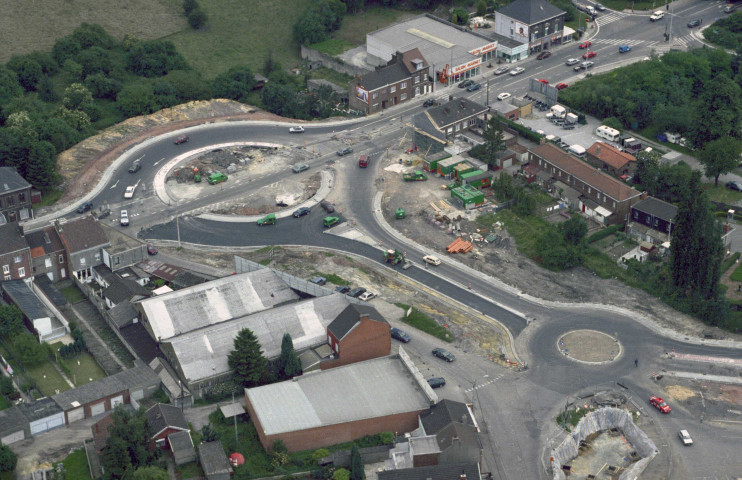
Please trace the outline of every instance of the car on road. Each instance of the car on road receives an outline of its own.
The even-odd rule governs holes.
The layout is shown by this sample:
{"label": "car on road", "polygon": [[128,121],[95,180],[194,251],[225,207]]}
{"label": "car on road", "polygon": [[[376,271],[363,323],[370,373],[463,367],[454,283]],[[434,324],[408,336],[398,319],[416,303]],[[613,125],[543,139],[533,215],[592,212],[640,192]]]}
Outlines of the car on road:
{"label": "car on road", "polygon": [[342,286],[337,286],[335,289],[335,291],[339,293],[344,294],[350,291],[350,287],[346,285],[340,285]]}
{"label": "car on road", "polygon": [[605,11],[606,9],[606,7],[599,3],[594,3],[593,5],[596,10],[601,11]]}
{"label": "car on road", "polygon": [[362,287],[358,287],[351,290],[347,293],[347,295],[353,298],[357,298],[361,296],[362,294],[366,292],[366,289]]}
{"label": "car on road", "polygon": [[450,363],[454,361],[455,360],[455,356],[453,354],[446,350],[442,348],[436,348],[431,351],[434,356],[444,360]]}
{"label": "car on road", "polygon": [[482,88],[482,85],[478,83],[474,83],[468,87],[467,87],[466,91],[471,92],[479,90]]}
{"label": "car on road", "polygon": [[537,56],[537,60],[542,60],[547,58],[551,56],[551,52],[549,51],[543,51]]}
{"label": "car on road", "polygon": [[147,243],[147,251],[148,255],[157,255],[158,251],[156,247],[154,247],[151,243]]}
{"label": "car on road", "polygon": [[663,414],[669,414],[671,411],[671,407],[660,397],[654,395],[649,398],[649,402]]}
{"label": "car on road", "polygon": [[120,215],[120,225],[123,226],[128,226],[129,224],[129,220],[128,211],[126,210],[121,210]]}
{"label": "car on road", "polygon": [[590,41],[586,41],[579,44],[579,46],[580,49],[586,49],[590,47],[591,47],[592,43]]}
{"label": "car on road", "polygon": [[550,82],[546,79],[537,79],[537,81],[543,84],[548,85],[549,83]]}
{"label": "car on road", "polygon": [[506,100],[506,99],[511,97],[511,94],[506,92],[502,92],[504,93],[500,93],[497,97],[497,99],[501,101]]}
{"label": "car on road", "polygon": [[510,75],[515,76],[520,74],[524,72],[525,70],[525,68],[521,67],[516,67],[510,71]]}
{"label": "car on road", "polygon": [[348,146],[341,149],[336,152],[337,156],[344,156],[349,154],[353,152],[353,148]]}
{"label": "car on road", "polygon": [[575,58],[570,58],[565,62],[567,66],[571,66],[575,64],[579,63],[579,60]]}
{"label": "car on road", "polygon": [[296,173],[300,173],[309,169],[310,167],[309,165],[305,164],[296,164],[292,169],[293,172]]}
{"label": "car on road", "polygon": [[596,52],[592,51],[588,51],[588,52],[582,55],[582,58],[586,60],[590,59],[596,56],[597,54]]}
{"label": "car on road", "polygon": [[649,18],[651,22],[655,22],[660,20],[664,17],[664,13],[662,10],[658,10],[653,12],[653,13]]}
{"label": "car on road", "polygon": [[506,65],[505,66],[501,66],[494,70],[494,75],[497,76],[501,75],[509,71],[510,69],[510,67]]}
{"label": "car on road", "polygon": [[331,227],[340,222],[340,217],[328,216],[323,218],[323,226],[327,228]]}
{"label": "car on road", "polygon": [[275,225],[277,220],[275,214],[269,214],[257,220],[257,225],[260,226],[271,225]]}
{"label": "car on road", "polygon": [[178,145],[181,144],[185,143],[189,141],[189,136],[185,135],[180,135],[182,136],[178,136],[174,141],[174,144]]}
{"label": "car on road", "polygon": [[684,446],[691,446],[693,443],[693,441],[687,430],[680,430],[679,433],[679,437]]}
{"label": "car on road", "polygon": [[366,291],[357,298],[362,301],[369,301],[377,296],[377,294],[373,292],[367,291]]}
{"label": "car on road", "polygon": [[475,83],[474,82],[473,80],[463,80],[458,86],[458,88],[466,88]]}
{"label": "car on road", "polygon": [[293,126],[295,127],[290,127],[289,132],[290,133],[304,133],[305,129],[301,126]]}
{"label": "car on road", "polygon": [[687,27],[690,28],[695,28],[700,26],[702,22],[702,20],[700,19],[695,19],[688,22]]}
{"label": "car on road", "polygon": [[141,169],[141,164],[139,160],[135,160],[130,166],[127,172],[131,174],[135,173]]}
{"label": "car on road", "polygon": [[310,213],[311,209],[308,207],[302,207],[293,212],[293,217],[298,218],[306,215]]}
{"label": "car on road", "polygon": [[442,377],[434,377],[427,380],[428,383],[431,388],[437,388],[445,386],[446,382],[444,378]]}
{"label": "car on road", "polygon": [[618,49],[618,53],[627,53],[632,50],[631,46],[627,45],[620,45]]}
{"label": "car on road", "polygon": [[332,213],[335,211],[334,207],[329,201],[323,200],[320,204],[321,208],[322,208],[328,213]]}
{"label": "car on road", "polygon": [[111,210],[107,208],[103,210],[98,214],[97,215],[98,220],[106,218],[111,215]]}
{"label": "car on road", "polygon": [[390,330],[391,337],[399,341],[404,343],[408,343],[411,341],[411,337],[406,332],[395,327],[392,327]]}
{"label": "car on road", "polygon": [[310,282],[321,286],[326,284],[326,278],[321,276],[317,276],[310,279]]}
{"label": "car on road", "polygon": [[431,98],[431,99],[426,100],[423,104],[423,108],[424,106],[425,108],[437,105],[437,104],[436,100]]}
{"label": "car on road", "polygon": [[594,65],[594,63],[590,61],[584,61],[574,67],[574,71],[578,72],[582,70],[586,70],[590,68]]}
{"label": "car on road", "polygon": [[567,88],[568,86],[568,84],[559,82],[561,83],[556,84],[555,87],[557,90],[561,90]]}
{"label": "car on road", "polygon": [[426,263],[437,266],[441,264],[441,260],[437,257],[432,255],[427,255],[423,257],[423,259]]}
{"label": "car on road", "polygon": [[79,206],[77,210],[77,214],[82,214],[92,209],[93,207],[93,203],[91,202],[85,202]]}
{"label": "car on road", "polygon": [[726,183],[726,187],[730,189],[742,192],[742,182],[736,181],[730,181]]}
{"label": "car on road", "polygon": [[133,198],[136,186],[127,186],[124,193],[124,197],[125,199],[129,199]]}

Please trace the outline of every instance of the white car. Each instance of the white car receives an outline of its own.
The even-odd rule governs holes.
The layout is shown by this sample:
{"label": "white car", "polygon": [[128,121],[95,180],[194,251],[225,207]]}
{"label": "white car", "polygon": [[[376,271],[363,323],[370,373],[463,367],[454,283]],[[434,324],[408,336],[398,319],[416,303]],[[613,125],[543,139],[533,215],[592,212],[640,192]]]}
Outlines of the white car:
{"label": "white car", "polygon": [[366,291],[366,292],[359,296],[358,298],[363,301],[369,301],[377,296],[377,294],[373,292],[369,291]]}
{"label": "white car", "polygon": [[125,190],[124,197],[125,199],[129,199],[133,198],[136,186],[127,186]]}
{"label": "white car", "polygon": [[524,72],[525,70],[525,68],[521,67],[517,67],[510,71],[510,75],[515,76],[520,74]]}
{"label": "white car", "polygon": [[501,101],[511,97],[511,94],[506,92],[503,92],[497,96],[497,99]]}
{"label": "white car", "polygon": [[432,255],[427,255],[423,257],[423,259],[426,263],[431,264],[436,266],[441,264],[441,260],[437,257]]}
{"label": "white car", "polygon": [[693,444],[693,440],[692,439],[687,431],[688,430],[680,430],[679,435],[680,438],[682,442],[685,446],[689,446]]}
{"label": "white car", "polygon": [[651,22],[655,22],[662,19],[664,17],[664,13],[662,10],[658,10],[653,12],[653,15],[650,16],[650,20]]}
{"label": "white car", "polygon": [[566,61],[566,65],[569,66],[571,66],[576,64],[580,61],[578,59],[574,58],[570,58]]}
{"label": "white car", "polygon": [[304,132],[304,128],[301,126],[294,126],[296,127],[291,127],[289,130],[290,133],[302,133]]}
{"label": "white car", "polygon": [[120,215],[120,222],[121,226],[128,226],[129,224],[129,218],[127,210],[121,210]]}

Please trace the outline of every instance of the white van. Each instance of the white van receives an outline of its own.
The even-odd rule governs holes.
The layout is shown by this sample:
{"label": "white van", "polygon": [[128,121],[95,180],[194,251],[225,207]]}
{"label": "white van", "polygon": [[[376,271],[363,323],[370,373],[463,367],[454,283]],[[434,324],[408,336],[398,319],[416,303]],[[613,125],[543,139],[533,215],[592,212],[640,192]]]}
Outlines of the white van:
{"label": "white van", "polygon": [[584,157],[586,153],[586,149],[583,147],[579,145],[575,144],[576,145],[571,145],[567,150],[567,152],[571,154],[580,158]]}
{"label": "white van", "polygon": [[664,16],[664,11],[660,10],[658,10],[653,12],[653,15],[650,16],[650,20],[651,22],[655,22],[662,19]]}
{"label": "white van", "polygon": [[612,142],[617,142],[620,136],[620,132],[613,128],[607,126],[601,125],[596,130],[596,136],[603,138]]}

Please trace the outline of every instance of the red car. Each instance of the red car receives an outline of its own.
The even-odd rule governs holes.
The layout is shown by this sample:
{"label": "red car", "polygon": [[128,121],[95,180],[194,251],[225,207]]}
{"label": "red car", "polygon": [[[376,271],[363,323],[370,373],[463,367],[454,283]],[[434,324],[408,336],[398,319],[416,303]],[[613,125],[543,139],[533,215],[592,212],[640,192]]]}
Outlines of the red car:
{"label": "red car", "polygon": [[549,57],[550,55],[551,57],[551,52],[549,51],[544,51],[537,56],[537,60],[541,60]]}
{"label": "red car", "polygon": [[582,55],[582,58],[586,60],[594,57],[598,54],[596,52],[590,51],[585,54]]}
{"label": "red car", "polygon": [[555,85],[555,87],[557,90],[561,90],[568,87],[568,84],[564,83],[559,83]]}
{"label": "red car", "polygon": [[655,396],[651,396],[648,401],[663,414],[669,414],[671,411],[671,407],[665,403],[665,401],[660,397]]}
{"label": "red car", "polygon": [[580,44],[579,43],[579,48],[582,49],[586,49],[588,48],[593,44],[589,41],[587,41]]}
{"label": "red car", "polygon": [[174,143],[179,145],[185,143],[189,141],[189,137],[186,135],[181,135],[175,139]]}
{"label": "red car", "polygon": [[549,84],[549,81],[545,79],[537,79],[537,81],[541,83],[547,85],[545,84]]}

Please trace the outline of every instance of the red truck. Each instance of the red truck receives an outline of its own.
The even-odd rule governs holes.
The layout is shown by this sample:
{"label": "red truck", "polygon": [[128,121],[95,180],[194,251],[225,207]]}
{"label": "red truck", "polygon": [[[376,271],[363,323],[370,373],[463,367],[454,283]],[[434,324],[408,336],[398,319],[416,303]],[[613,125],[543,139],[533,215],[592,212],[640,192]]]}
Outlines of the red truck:
{"label": "red truck", "polygon": [[358,164],[360,168],[367,168],[368,166],[368,158],[366,155],[362,155],[359,160]]}

